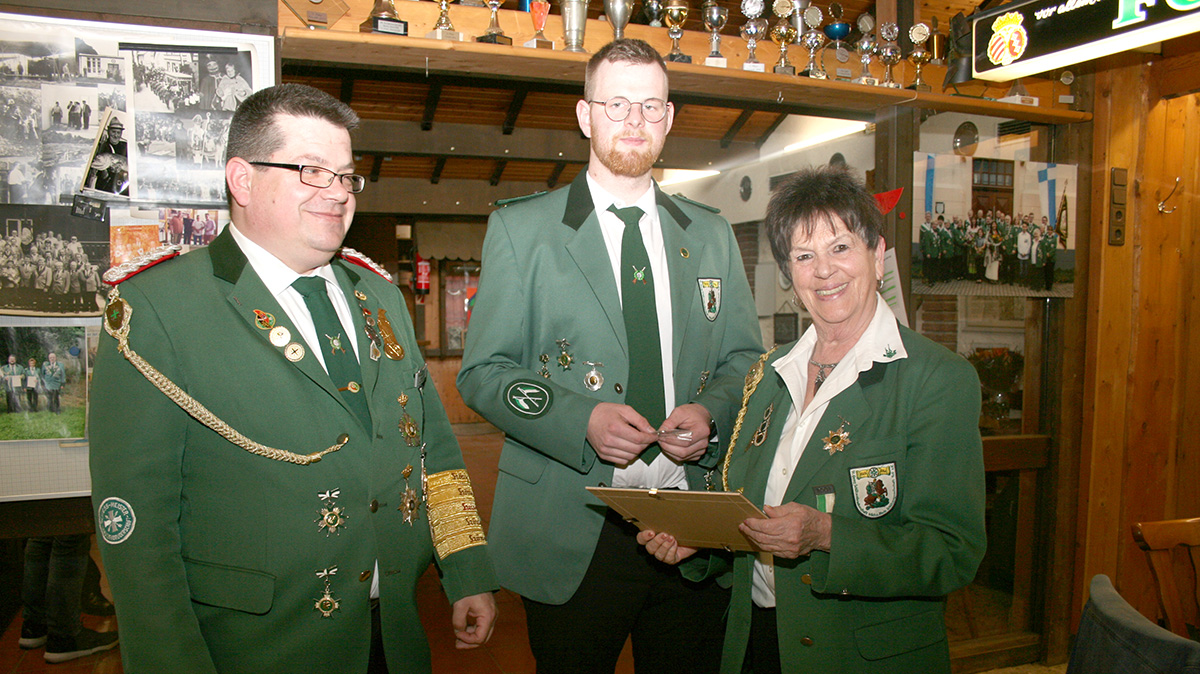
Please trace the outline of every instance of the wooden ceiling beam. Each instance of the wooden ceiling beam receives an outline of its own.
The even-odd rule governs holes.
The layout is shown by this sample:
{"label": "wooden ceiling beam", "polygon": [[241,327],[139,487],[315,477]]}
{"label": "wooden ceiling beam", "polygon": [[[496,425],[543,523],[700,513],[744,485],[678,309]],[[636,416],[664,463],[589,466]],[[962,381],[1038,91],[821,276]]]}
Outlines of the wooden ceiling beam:
{"label": "wooden ceiling beam", "polygon": [[374,155],[373,159],[374,159],[371,171],[369,177],[370,182],[374,183],[378,182],[380,175],[384,159],[384,155]]}
{"label": "wooden ceiling beam", "polygon": [[493,172],[489,180],[489,184],[494,187],[500,183],[502,176],[507,164],[507,160],[499,159],[495,163]]}
{"label": "wooden ceiling beam", "polygon": [[528,90],[524,88],[519,88],[514,91],[513,97],[502,126],[502,131],[503,135],[511,135],[516,127],[516,123],[528,94]]}
{"label": "wooden ceiling beam", "polygon": [[753,114],[753,110],[748,109],[743,111],[730,127],[720,142],[720,146],[724,149],[729,147],[740,131],[749,120]]}
{"label": "wooden ceiling beam", "polygon": [[557,184],[558,180],[566,166],[566,162],[556,162],[547,180],[547,189],[553,189]]}
{"label": "wooden ceiling beam", "polygon": [[435,185],[439,183],[441,178],[441,175],[444,169],[446,161],[446,157],[439,157],[436,161],[434,169],[430,180],[431,184]]}
{"label": "wooden ceiling beam", "polygon": [[341,82],[340,100],[347,105],[350,105],[352,100],[355,81],[355,78],[351,77],[344,77]]}
{"label": "wooden ceiling beam", "polygon": [[769,138],[774,131],[783,123],[788,116],[788,115],[781,112],[772,123],[759,137],[754,143],[755,148],[761,148]]}
{"label": "wooden ceiling beam", "polygon": [[439,82],[431,85],[426,98],[425,107],[422,121],[420,125],[422,131],[430,131],[433,127],[433,122],[442,91],[442,84]]}

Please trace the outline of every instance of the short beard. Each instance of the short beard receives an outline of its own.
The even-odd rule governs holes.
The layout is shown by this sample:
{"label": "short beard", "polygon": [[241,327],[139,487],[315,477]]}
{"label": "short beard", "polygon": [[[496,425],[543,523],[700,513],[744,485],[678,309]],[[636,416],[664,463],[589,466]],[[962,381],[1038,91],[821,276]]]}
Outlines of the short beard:
{"label": "short beard", "polygon": [[646,175],[652,168],[657,158],[650,151],[642,152],[636,151],[622,152],[616,151],[617,141],[621,136],[613,136],[613,143],[604,151],[597,154],[600,161],[606,168],[615,175],[634,178]]}

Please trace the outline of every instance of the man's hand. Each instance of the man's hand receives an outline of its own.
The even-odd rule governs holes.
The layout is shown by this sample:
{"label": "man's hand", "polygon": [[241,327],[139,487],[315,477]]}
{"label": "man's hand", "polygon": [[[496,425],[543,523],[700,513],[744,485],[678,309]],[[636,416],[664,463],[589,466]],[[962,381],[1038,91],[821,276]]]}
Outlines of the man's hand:
{"label": "man's hand", "polygon": [[663,452],[680,462],[693,461],[703,456],[708,448],[710,432],[711,416],[706,408],[696,402],[677,407],[663,423],[660,429],[665,431],[678,429],[690,433],[690,439],[681,439],[670,434],[659,435],[658,442]]}
{"label": "man's hand", "polygon": [[647,421],[630,406],[616,403],[599,403],[593,410],[589,419],[586,438],[600,458],[621,467],[628,465],[647,447],[659,439],[655,430]]}
{"label": "man's hand", "polygon": [[457,649],[472,649],[487,642],[490,638],[497,615],[497,608],[492,592],[466,596],[452,605],[452,626],[455,632]]}
{"label": "man's hand", "polygon": [[794,503],[786,503],[776,507],[766,506],[763,510],[769,519],[748,518],[739,525],[739,530],[762,550],[782,558],[791,559],[810,554],[813,550],[830,550],[832,521],[831,516],[807,506]]}
{"label": "man's hand", "polygon": [[660,561],[674,565],[695,554],[698,549],[679,545],[675,539],[667,533],[659,533],[649,530],[642,530],[637,535],[637,542],[645,547],[647,551]]}

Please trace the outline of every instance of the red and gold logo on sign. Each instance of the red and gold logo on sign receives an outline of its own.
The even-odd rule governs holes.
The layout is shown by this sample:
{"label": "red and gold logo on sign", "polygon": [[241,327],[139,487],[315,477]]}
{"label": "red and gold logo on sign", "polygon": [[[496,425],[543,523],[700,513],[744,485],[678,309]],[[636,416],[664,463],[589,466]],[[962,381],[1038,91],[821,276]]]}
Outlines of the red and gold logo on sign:
{"label": "red and gold logo on sign", "polygon": [[993,65],[1007,66],[1021,57],[1024,53],[1028,44],[1028,34],[1022,25],[1023,17],[1019,12],[1009,12],[997,18],[992,25],[993,34],[989,41],[987,53],[990,61]]}

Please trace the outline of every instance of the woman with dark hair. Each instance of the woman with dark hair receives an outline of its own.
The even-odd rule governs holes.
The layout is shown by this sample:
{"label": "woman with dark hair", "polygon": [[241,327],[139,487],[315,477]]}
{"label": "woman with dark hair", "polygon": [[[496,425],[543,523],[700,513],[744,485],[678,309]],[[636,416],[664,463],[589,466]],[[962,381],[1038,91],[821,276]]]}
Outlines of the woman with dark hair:
{"label": "woman with dark hair", "polygon": [[[684,575],[695,579],[725,572],[734,587],[720,671],[731,674],[785,672],[950,672],[944,617],[944,596],[971,581],[984,552],[984,474],[979,431],[980,391],[977,375],[967,361],[901,325],[878,291],[884,271],[883,218],[870,192],[845,168],[823,167],[794,174],[778,187],[768,206],[765,224],[775,259],[793,285],[796,300],[812,315],[812,325],[798,341],[768,351],[747,376],[741,412],[720,470],[723,489],[741,491],[768,516],[744,520],[740,531],[761,553],[713,554],[684,564]],[[638,538],[659,559],[673,564],[694,553],[666,533],[644,531]]]}

